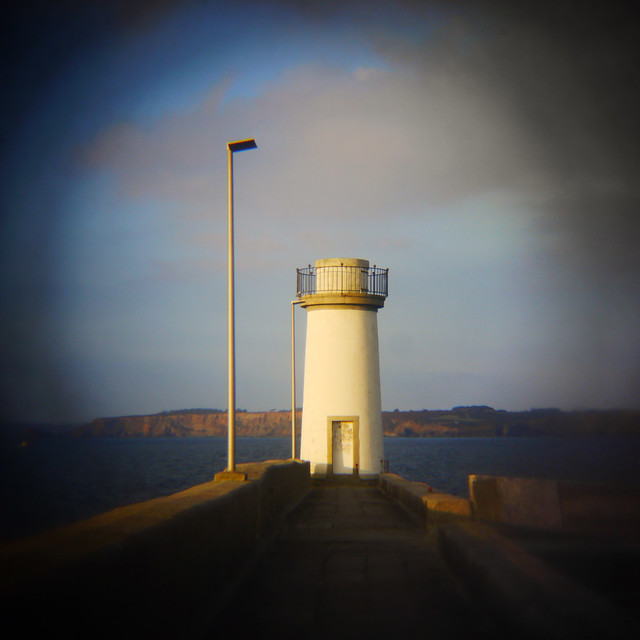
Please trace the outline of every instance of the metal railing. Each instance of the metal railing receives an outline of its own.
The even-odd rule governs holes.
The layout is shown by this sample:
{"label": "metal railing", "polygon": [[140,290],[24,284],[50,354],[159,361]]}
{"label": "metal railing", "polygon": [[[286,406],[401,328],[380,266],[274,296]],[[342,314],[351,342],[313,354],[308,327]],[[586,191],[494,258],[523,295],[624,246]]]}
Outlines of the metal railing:
{"label": "metal railing", "polygon": [[388,297],[388,269],[379,268],[375,266],[367,267],[347,266],[343,265],[319,267],[309,266],[297,269],[297,297],[313,294],[332,293],[364,293],[370,295]]}

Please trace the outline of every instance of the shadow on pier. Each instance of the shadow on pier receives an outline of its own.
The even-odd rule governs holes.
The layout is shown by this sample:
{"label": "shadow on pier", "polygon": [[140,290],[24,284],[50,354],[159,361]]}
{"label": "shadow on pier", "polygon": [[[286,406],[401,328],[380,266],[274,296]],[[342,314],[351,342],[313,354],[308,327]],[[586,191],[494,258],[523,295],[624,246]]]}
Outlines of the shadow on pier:
{"label": "shadow on pier", "polygon": [[216,620],[215,629],[230,628],[242,635],[246,633],[288,638],[391,638],[395,637],[463,638],[473,631],[474,637],[498,637],[496,626],[475,607],[445,565],[434,537],[427,534],[424,525],[383,494],[374,483],[320,481],[313,483],[309,496],[289,517],[270,551],[258,564],[234,599]]}

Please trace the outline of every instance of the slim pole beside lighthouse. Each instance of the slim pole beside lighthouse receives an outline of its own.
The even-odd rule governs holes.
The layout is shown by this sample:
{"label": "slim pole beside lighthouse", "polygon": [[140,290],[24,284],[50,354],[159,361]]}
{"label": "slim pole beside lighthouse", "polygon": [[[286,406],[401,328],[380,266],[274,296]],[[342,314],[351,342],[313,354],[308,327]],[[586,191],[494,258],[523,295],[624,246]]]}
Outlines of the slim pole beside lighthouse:
{"label": "slim pole beside lighthouse", "polygon": [[295,362],[296,358],[295,347],[295,305],[300,304],[301,301],[297,300],[295,301],[291,301],[291,389],[292,401],[291,434],[292,459],[296,459],[296,369]]}

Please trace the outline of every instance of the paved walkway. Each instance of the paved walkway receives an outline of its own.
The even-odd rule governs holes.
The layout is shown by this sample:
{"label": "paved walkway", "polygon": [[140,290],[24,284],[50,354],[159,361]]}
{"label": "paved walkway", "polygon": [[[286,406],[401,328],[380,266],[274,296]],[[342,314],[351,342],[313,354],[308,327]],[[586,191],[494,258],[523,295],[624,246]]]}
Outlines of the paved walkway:
{"label": "paved walkway", "polygon": [[323,639],[394,638],[497,638],[501,636],[488,624],[461,591],[439,556],[433,539],[427,536],[425,529],[374,486],[358,485],[316,485],[307,499],[289,518],[278,540],[249,577],[232,603],[217,620],[212,638],[224,630],[225,635],[262,637]]}

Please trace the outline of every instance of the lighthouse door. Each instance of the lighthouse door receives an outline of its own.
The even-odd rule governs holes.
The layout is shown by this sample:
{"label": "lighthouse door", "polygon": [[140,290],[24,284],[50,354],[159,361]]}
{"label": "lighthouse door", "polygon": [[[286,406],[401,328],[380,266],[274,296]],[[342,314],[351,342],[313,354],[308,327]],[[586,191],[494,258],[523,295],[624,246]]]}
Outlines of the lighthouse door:
{"label": "lighthouse door", "polygon": [[334,474],[352,474],[357,465],[358,459],[358,438],[357,419],[331,420],[331,439],[332,469]]}

